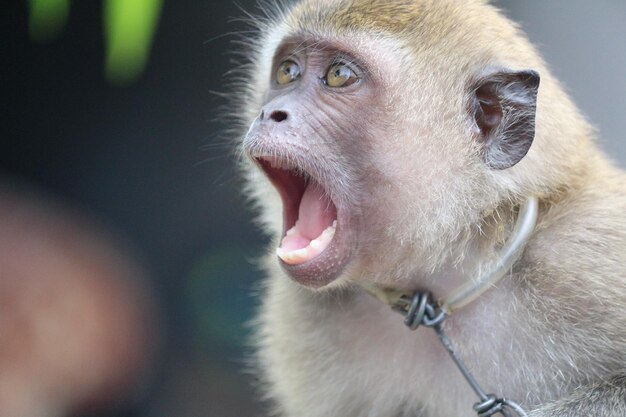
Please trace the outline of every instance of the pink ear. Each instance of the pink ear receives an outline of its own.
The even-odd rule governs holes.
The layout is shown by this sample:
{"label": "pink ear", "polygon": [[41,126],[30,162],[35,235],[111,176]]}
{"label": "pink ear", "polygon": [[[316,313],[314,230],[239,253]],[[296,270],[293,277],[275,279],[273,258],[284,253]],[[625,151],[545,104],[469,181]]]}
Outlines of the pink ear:
{"label": "pink ear", "polygon": [[480,132],[480,139],[484,143],[483,152],[483,159],[487,166],[493,169],[506,169],[518,163],[527,153],[533,141],[535,134],[535,119],[537,95],[540,78],[538,72],[531,70],[526,70],[517,72],[499,69],[490,71],[481,75],[472,90],[472,106],[475,122]]}

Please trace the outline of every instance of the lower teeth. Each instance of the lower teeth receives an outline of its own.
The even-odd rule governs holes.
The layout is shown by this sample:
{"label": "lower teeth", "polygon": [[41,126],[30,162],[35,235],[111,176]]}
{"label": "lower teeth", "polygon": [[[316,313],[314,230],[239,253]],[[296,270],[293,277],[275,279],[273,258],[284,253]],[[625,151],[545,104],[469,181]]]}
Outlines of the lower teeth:
{"label": "lower teeth", "polygon": [[[328,227],[315,239],[309,242],[307,246],[303,248],[289,251],[285,250],[281,247],[277,248],[276,252],[279,258],[288,264],[300,264],[312,259],[319,255],[328,247],[334,236],[336,229],[337,222],[336,220]],[[287,236],[291,236],[297,232],[297,222],[294,227],[287,231],[283,243]]]}

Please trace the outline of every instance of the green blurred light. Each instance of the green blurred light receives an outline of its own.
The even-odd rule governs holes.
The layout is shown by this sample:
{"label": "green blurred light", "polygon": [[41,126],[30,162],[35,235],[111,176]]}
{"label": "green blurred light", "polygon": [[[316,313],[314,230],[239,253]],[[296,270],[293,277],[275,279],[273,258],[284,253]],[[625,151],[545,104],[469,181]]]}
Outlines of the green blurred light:
{"label": "green blurred light", "polygon": [[61,32],[66,24],[69,12],[70,0],[28,0],[29,10],[29,34],[32,40],[40,42],[49,42],[55,39]]}
{"label": "green blurred light", "polygon": [[150,48],[162,6],[162,0],[105,0],[105,22],[104,26],[106,45],[105,72],[108,79],[117,84],[127,84],[135,80],[142,72],[148,59]]}
{"label": "green blurred light", "polygon": [[259,249],[226,245],[205,255],[194,264],[184,281],[185,295],[185,303],[192,317],[194,332],[192,338],[196,347],[205,353],[217,344],[234,348],[241,348],[245,345],[248,333],[244,325],[252,316],[254,302],[249,295],[259,275],[248,261],[246,254],[256,253]]}

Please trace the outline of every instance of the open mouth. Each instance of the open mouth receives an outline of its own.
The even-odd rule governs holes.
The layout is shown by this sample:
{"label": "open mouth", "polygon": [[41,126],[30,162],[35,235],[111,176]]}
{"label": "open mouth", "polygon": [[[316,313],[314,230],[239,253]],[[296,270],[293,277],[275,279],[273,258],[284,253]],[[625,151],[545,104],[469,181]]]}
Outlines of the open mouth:
{"label": "open mouth", "polygon": [[285,161],[273,158],[258,158],[258,162],[280,194],[283,204],[284,235],[276,252],[279,258],[287,265],[301,265],[314,260],[327,250],[333,241],[337,227],[337,207],[326,190],[307,173]]}

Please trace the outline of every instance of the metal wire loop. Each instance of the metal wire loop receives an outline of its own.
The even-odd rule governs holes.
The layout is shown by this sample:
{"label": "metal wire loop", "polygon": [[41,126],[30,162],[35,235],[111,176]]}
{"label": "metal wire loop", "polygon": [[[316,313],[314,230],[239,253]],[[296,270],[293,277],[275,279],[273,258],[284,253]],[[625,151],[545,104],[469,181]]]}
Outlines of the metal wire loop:
{"label": "metal wire loop", "polygon": [[501,398],[497,398],[494,394],[488,394],[484,400],[474,404],[473,408],[477,413],[479,417],[489,417],[499,413],[507,417],[511,417],[515,416],[522,417],[526,417],[527,415],[523,409],[518,404],[513,401]]}
{"label": "metal wire loop", "polygon": [[437,334],[442,344],[447,351],[466,380],[480,399],[473,407],[479,417],[490,417],[499,413],[505,417],[527,417],[526,413],[518,404],[513,401],[497,397],[493,394],[487,394],[478,383],[464,363],[456,353],[452,344],[446,335],[441,325],[446,317],[446,313],[431,301],[431,295],[427,292],[415,292],[412,298],[408,296],[402,296],[392,308],[405,316],[404,322],[412,331],[421,326],[432,327]]}
{"label": "metal wire loop", "polygon": [[415,330],[421,325],[428,327],[434,327],[442,323],[445,318],[445,313],[438,308],[435,303],[431,302],[430,297],[431,299],[430,293],[426,292],[422,293],[416,292],[411,300],[407,310],[404,322],[410,329]]}

